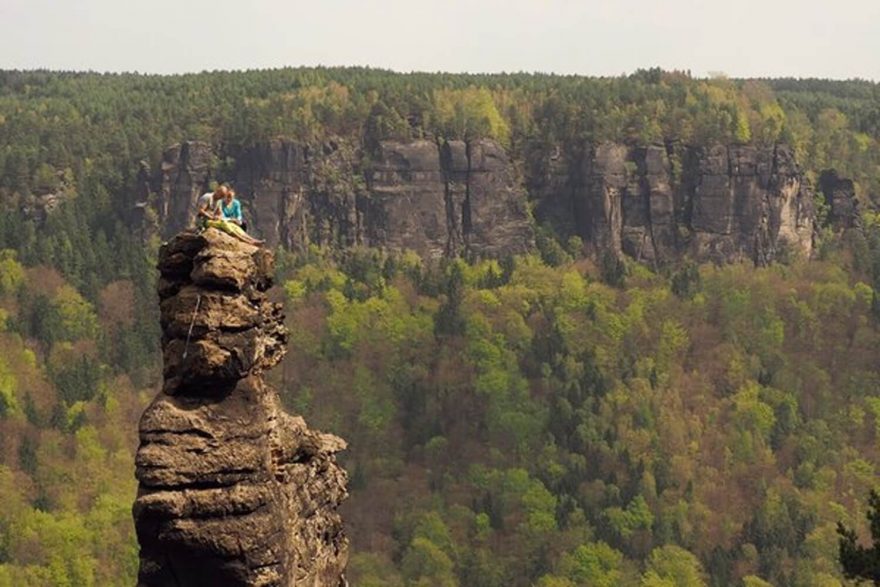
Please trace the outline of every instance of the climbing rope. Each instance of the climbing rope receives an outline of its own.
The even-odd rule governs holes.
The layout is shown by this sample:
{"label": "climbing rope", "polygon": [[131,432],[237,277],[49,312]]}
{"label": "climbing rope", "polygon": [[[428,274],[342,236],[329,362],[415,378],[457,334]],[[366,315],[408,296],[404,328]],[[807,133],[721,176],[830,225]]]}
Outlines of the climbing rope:
{"label": "climbing rope", "polygon": [[183,360],[185,360],[187,356],[188,352],[188,348],[196,317],[200,307],[201,298],[201,294],[198,294],[197,298],[197,302],[194,310],[186,339],[184,352],[183,353]]}

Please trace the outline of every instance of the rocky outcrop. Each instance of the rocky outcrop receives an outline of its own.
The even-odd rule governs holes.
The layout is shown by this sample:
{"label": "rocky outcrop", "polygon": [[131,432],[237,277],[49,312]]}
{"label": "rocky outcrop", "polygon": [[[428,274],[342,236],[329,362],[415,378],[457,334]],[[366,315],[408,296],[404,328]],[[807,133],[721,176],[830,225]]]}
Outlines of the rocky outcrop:
{"label": "rocky outcrop", "polygon": [[348,544],[336,507],[346,498],[346,476],[334,458],[346,445],[340,438],[310,430],[302,418],[283,412],[276,392],[263,381],[262,373],[279,362],[286,350],[286,336],[280,305],[270,302],[266,293],[271,284],[272,254],[211,229],[201,234],[183,232],[161,248],[159,289],[165,386],[141,417],[136,467],[139,489],[133,511],[140,548],[139,586],[146,587],[171,586],[343,586]]}
{"label": "rocky outcrop", "polygon": [[[409,249],[428,257],[465,254],[498,256],[523,252],[532,248],[534,239],[525,190],[516,179],[513,164],[504,149],[490,140],[437,142],[424,140],[408,142],[382,141],[372,159],[365,163],[361,153],[331,141],[318,146],[278,140],[246,148],[224,146],[217,152],[204,143],[188,142],[172,147],[138,199],[135,209],[154,208],[165,238],[193,222],[196,201],[211,180],[227,181],[235,185],[252,232],[266,239],[270,246],[282,245],[292,250],[304,250],[309,244],[343,247],[358,245],[400,250]],[[213,162],[227,159],[235,161],[230,170],[220,174]]]}
{"label": "rocky outcrop", "polygon": [[[383,142],[367,173],[370,199],[363,201],[366,233],[365,242],[398,250],[411,249],[429,257],[436,257],[455,252],[462,242],[464,197],[458,197],[458,202],[454,204],[447,188],[438,145],[426,139],[407,143]],[[453,189],[463,193],[462,185],[457,185]]]}
{"label": "rocky outcrop", "polygon": [[208,184],[215,171],[216,159],[214,151],[208,143],[194,141],[189,141],[171,147],[164,153],[158,174],[155,178],[153,203],[162,227],[162,234],[167,238],[187,228],[193,221],[196,202],[199,196],[208,190]]}
{"label": "rocky outcrop", "polygon": [[685,254],[697,259],[724,262],[749,259],[760,265],[768,263],[784,254],[811,255],[814,216],[812,191],[789,149],[781,144],[772,148],[718,145],[707,149],[668,145],[630,147],[612,142],[570,151],[558,149],[529,181],[538,202],[537,218],[553,223],[569,214],[573,221],[567,225],[593,250],[619,252],[649,263],[665,263]]}
{"label": "rocky outcrop", "polygon": [[858,200],[856,196],[854,182],[849,179],[840,177],[835,170],[827,170],[821,174],[819,182],[821,190],[828,208],[828,221],[834,230],[838,231],[861,227],[861,219]]}
{"label": "rocky outcrop", "polygon": [[53,193],[35,194],[30,194],[24,197],[20,207],[22,214],[25,219],[35,221],[38,226],[43,226],[51,214],[57,210],[62,203],[69,199],[69,196],[62,190]]}

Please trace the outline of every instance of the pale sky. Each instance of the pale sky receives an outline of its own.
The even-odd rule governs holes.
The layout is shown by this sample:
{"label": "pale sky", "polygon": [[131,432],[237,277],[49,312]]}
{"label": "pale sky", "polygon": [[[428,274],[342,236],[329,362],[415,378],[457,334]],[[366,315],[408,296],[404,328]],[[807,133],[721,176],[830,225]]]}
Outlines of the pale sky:
{"label": "pale sky", "polygon": [[52,69],[170,73],[309,65],[366,65],[402,71],[496,72],[531,71],[601,75],[627,74],[639,68],[689,69],[696,77],[722,71],[732,77],[778,76],[880,79],[880,0],[243,0],[0,0],[0,69]]}

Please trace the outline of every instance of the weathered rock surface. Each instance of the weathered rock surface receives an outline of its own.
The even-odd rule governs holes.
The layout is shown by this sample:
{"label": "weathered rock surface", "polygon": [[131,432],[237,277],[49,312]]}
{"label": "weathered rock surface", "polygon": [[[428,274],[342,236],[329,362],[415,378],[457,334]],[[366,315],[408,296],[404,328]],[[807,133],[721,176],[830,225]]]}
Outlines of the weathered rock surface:
{"label": "weathered rock surface", "polygon": [[207,143],[196,141],[188,141],[169,148],[164,154],[156,180],[154,205],[163,229],[163,236],[167,237],[176,234],[189,226],[194,218],[196,202],[199,196],[208,190],[208,182],[214,172],[216,158],[212,147]]}
{"label": "weathered rock surface", "polygon": [[278,363],[286,350],[286,332],[280,306],[269,301],[265,291],[271,286],[272,254],[211,229],[201,234],[182,233],[161,248],[159,289],[164,351],[165,387],[142,415],[136,464],[139,489],[133,511],[140,548],[140,587],[178,586],[343,586],[348,545],[336,507],[347,497],[345,473],[336,462],[335,454],[345,448],[343,439],[309,429],[303,419],[283,412],[276,392],[263,382],[262,372]]}
{"label": "weathered rock surface", "polygon": [[[437,142],[425,140],[381,143],[373,160],[364,165],[360,154],[332,142],[317,147],[277,140],[247,148],[225,147],[222,156],[205,143],[187,141],[166,151],[161,168],[146,182],[147,188],[138,195],[138,208],[153,207],[165,238],[192,224],[197,197],[206,190],[210,179],[230,181],[236,188],[252,232],[266,239],[270,246],[282,245],[292,250],[303,250],[310,244],[344,247],[362,245],[398,250],[409,249],[430,257],[471,253],[485,257],[523,252],[533,247],[534,237],[524,188],[515,179],[512,162],[502,147],[490,140]],[[212,162],[227,156],[235,162],[232,171],[221,177]]]}
{"label": "weathered rock surface", "polygon": [[696,259],[723,262],[747,259],[763,265],[785,254],[811,255],[814,216],[812,191],[789,149],[782,145],[769,148],[717,145],[707,149],[667,145],[632,147],[614,143],[604,143],[567,152],[557,148],[528,180],[538,203],[537,218],[563,226],[582,237],[587,245],[596,252],[623,253],[649,263],[666,262],[687,254]]}
{"label": "weathered rock surface", "polygon": [[827,170],[821,174],[819,182],[825,201],[828,206],[828,220],[834,230],[844,230],[861,227],[861,218],[859,210],[859,203],[855,193],[855,187],[852,180],[840,177],[835,170]]}
{"label": "weathered rock surface", "polygon": [[[156,210],[157,223],[167,237],[192,221],[196,199],[212,179],[228,180],[236,186],[252,230],[273,245],[303,251],[310,243],[340,248],[358,245],[413,250],[427,257],[470,255],[497,257],[529,251],[534,241],[529,199],[539,222],[549,222],[563,233],[578,234],[593,253],[625,254],[651,264],[664,263],[688,255],[695,259],[722,262],[748,259],[761,265],[793,253],[809,257],[812,251],[814,214],[812,189],[787,146],[760,147],[736,145],[701,148],[673,144],[637,146],[610,143],[558,146],[546,152],[528,146],[520,166],[514,163],[502,147],[492,140],[380,142],[367,162],[359,151],[331,142],[316,147],[278,140],[247,148],[211,147],[205,143],[187,142],[170,149],[138,198]],[[841,218],[853,215],[840,207],[855,200],[839,195],[831,200]],[[213,161],[235,161],[222,174]],[[845,193],[845,180],[838,180],[832,193]],[[515,171],[523,168],[524,180]]]}
{"label": "weathered rock surface", "polygon": [[270,246],[283,245],[291,250],[302,250],[311,244],[345,247],[362,243],[363,228],[359,221],[357,201],[363,197],[363,182],[355,170],[357,163],[355,154],[331,142],[318,148],[288,141],[276,140],[244,149],[231,148],[230,152],[236,162],[230,179],[243,203],[244,214],[255,232],[265,238]]}

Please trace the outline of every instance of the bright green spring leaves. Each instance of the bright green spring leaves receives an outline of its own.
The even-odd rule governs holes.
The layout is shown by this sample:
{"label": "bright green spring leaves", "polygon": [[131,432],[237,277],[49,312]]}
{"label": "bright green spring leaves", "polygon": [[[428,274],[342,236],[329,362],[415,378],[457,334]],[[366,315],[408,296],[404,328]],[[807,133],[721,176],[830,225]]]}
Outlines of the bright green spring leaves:
{"label": "bright green spring leaves", "polygon": [[[136,419],[145,399],[134,391],[128,378],[116,375],[101,348],[112,343],[111,321],[115,330],[123,328],[113,302],[112,295],[101,296],[105,303],[97,307],[56,273],[44,267],[24,268],[8,250],[0,253],[0,308],[6,321],[0,333],[0,586],[23,587],[47,585],[77,587],[134,584],[137,568],[137,553],[131,517],[131,505],[136,487],[132,472]],[[119,284],[101,292],[120,288]]]}
{"label": "bright green spring leaves", "polygon": [[583,261],[550,267],[533,257],[468,264],[456,260],[436,267],[360,251],[337,264],[318,257],[294,270],[286,284],[293,344],[282,376],[287,402],[303,408],[314,424],[342,433],[352,444],[344,460],[352,476],[351,524],[371,530],[369,539],[356,535],[352,577],[366,585],[452,585],[569,587],[573,585],[773,585],[809,586],[838,577],[833,525],[876,478],[878,330],[872,314],[873,290],[856,271],[841,271],[836,263],[822,261],[761,269],[744,266],[685,268],[666,277],[633,267],[622,290],[603,284],[600,271]]}

